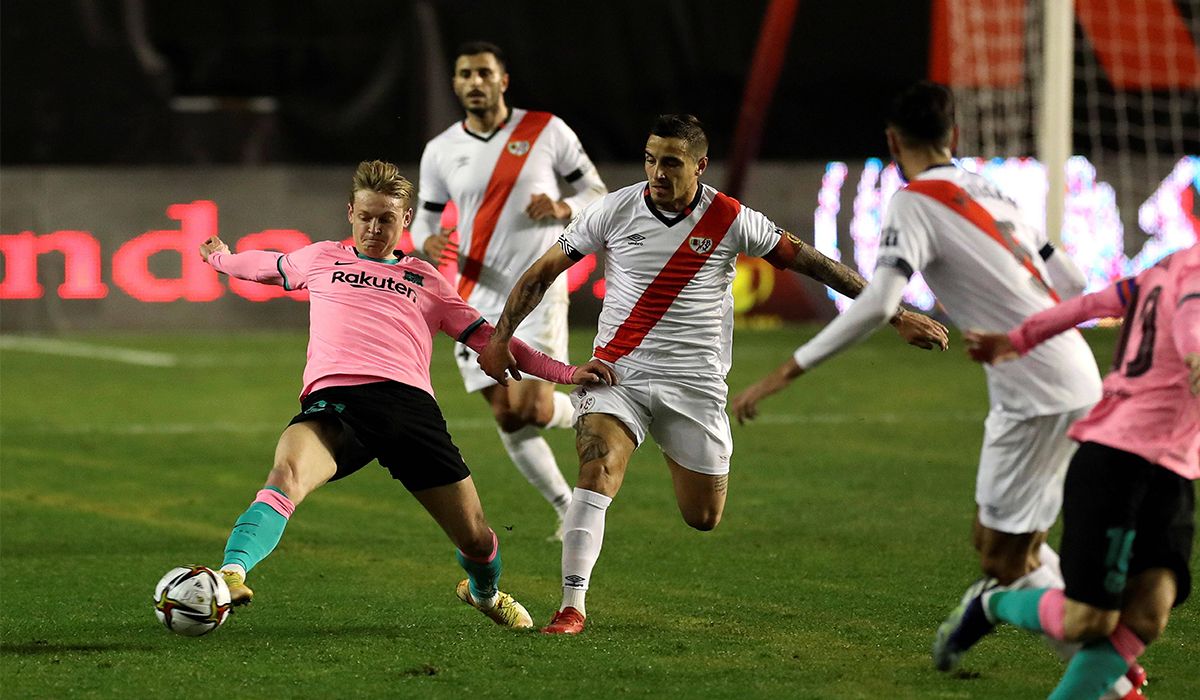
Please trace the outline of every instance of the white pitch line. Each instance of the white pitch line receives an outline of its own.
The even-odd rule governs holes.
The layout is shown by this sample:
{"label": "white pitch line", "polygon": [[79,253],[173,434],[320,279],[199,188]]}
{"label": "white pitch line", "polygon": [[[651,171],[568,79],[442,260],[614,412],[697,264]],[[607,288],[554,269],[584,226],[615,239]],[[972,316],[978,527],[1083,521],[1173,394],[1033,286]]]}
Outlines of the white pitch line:
{"label": "white pitch line", "polygon": [[0,337],[0,349],[21,351],[53,355],[97,359],[150,367],[173,367],[178,365],[178,358],[171,354],[65,341],[47,338],[4,335]]}

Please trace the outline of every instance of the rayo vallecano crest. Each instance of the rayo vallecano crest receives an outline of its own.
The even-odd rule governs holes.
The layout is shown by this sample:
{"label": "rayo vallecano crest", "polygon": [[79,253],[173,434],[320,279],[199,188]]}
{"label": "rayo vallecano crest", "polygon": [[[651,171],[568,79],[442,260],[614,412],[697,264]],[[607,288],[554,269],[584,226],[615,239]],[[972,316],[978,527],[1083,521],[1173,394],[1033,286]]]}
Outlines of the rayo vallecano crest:
{"label": "rayo vallecano crest", "polygon": [[696,254],[706,254],[710,252],[714,245],[712,238],[694,236],[689,238],[689,246]]}
{"label": "rayo vallecano crest", "polygon": [[519,157],[524,156],[530,149],[530,142],[526,140],[520,141],[512,141],[507,144],[507,149],[510,154]]}

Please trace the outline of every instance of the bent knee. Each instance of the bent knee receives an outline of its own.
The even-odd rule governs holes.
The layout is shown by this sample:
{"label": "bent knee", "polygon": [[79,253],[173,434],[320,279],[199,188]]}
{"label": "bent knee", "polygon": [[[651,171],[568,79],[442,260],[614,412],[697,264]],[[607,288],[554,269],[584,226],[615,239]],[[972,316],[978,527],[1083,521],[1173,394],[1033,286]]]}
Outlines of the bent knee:
{"label": "bent knee", "polygon": [[1169,611],[1148,611],[1127,611],[1122,614],[1120,621],[1133,631],[1144,643],[1148,644],[1153,642],[1159,638],[1165,630],[1169,617]]}
{"label": "bent knee", "polygon": [[1066,614],[1063,631],[1064,641],[1071,642],[1087,642],[1110,637],[1115,630],[1119,621],[1119,617],[1115,611],[1108,611],[1095,609]]}
{"label": "bent knee", "polygon": [[722,515],[722,511],[718,509],[706,509],[704,510],[683,513],[684,520],[689,527],[701,531],[710,531],[716,528],[721,520]]}

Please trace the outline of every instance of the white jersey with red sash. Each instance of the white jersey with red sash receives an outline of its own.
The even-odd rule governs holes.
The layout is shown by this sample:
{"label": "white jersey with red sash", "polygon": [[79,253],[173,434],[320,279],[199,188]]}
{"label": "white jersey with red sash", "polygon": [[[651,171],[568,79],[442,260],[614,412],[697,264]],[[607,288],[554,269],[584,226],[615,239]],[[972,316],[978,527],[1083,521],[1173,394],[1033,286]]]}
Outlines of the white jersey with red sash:
{"label": "white jersey with red sash", "polygon": [[678,213],[660,211],[650,200],[645,182],[619,189],[592,203],[568,226],[559,244],[575,260],[594,252],[605,250],[606,288],[593,355],[614,365],[667,375],[724,376],[730,367],[733,323],[732,282],[739,252],[762,258],[780,243],[781,230],[765,216],[703,184],[689,207]]}
{"label": "white jersey with red sash", "polygon": [[[420,199],[422,208],[437,209],[452,200],[458,208],[459,256],[459,294],[488,318],[498,318],[516,278],[551,246],[564,229],[556,220],[532,221],[524,212],[532,195],[540,193],[559,199],[559,176],[572,182],[595,170],[572,130],[559,118],[549,113],[513,109],[506,123],[486,137],[467,131],[464,121],[455,124],[427,143],[420,165]],[[556,283],[546,295],[551,299],[566,300],[565,280]],[[419,216],[413,227],[414,238],[424,238],[434,231],[418,231]]]}
{"label": "white jersey with red sash", "polygon": [[[1058,296],[1050,286],[1040,251],[1049,250],[1044,232],[1027,224],[1015,203],[984,177],[950,165],[927,169],[897,193],[890,202],[882,226],[879,265],[894,266],[909,275],[919,270],[955,325],[962,329],[1008,329],[1020,324],[1026,317],[1057,304]],[[1090,349],[1077,331],[1071,331],[1052,339],[1019,360],[986,367],[991,405],[1018,416],[1051,415],[1089,406],[1100,397],[1100,377]]]}

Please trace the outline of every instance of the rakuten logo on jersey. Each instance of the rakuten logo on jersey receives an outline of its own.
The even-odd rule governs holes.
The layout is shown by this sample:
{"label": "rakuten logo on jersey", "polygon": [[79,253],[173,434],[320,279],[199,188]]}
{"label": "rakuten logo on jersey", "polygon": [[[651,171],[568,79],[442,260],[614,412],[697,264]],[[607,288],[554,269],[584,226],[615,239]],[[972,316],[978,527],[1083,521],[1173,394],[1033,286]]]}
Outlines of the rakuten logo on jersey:
{"label": "rakuten logo on jersey", "polygon": [[416,301],[416,293],[414,289],[403,283],[392,278],[369,274],[365,272],[343,271],[333,271],[331,278],[331,283],[343,283],[355,288],[368,289],[377,289],[395,293]]}

